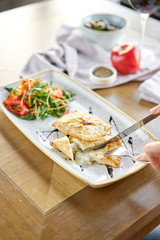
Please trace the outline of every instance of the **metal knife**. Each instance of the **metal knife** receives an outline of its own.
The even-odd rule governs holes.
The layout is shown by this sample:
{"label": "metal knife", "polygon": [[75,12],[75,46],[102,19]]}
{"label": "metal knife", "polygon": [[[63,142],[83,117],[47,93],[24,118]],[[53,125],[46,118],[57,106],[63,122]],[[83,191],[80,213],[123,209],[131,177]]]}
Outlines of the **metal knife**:
{"label": "metal knife", "polygon": [[122,139],[126,137],[132,133],[146,124],[159,116],[160,114],[151,114],[149,115],[136,123],[129,127],[113,137],[108,140],[102,144],[99,145],[94,148],[95,149],[99,149],[104,147],[109,143],[116,141],[119,139]]}

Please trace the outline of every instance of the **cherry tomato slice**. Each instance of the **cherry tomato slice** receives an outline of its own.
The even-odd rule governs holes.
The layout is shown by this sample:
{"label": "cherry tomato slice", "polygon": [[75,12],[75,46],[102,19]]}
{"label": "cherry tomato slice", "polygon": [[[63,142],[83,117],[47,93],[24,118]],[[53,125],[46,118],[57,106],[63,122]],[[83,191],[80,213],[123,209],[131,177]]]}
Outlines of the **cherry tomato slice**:
{"label": "cherry tomato slice", "polygon": [[55,90],[52,91],[52,93],[53,97],[62,98],[63,96],[63,92],[59,86],[57,85],[55,85],[53,86]]}
{"label": "cherry tomato slice", "polygon": [[22,101],[18,99],[6,98],[4,102],[6,108],[10,111],[16,114],[21,116],[25,116],[28,112],[28,107],[24,102],[20,102]]}

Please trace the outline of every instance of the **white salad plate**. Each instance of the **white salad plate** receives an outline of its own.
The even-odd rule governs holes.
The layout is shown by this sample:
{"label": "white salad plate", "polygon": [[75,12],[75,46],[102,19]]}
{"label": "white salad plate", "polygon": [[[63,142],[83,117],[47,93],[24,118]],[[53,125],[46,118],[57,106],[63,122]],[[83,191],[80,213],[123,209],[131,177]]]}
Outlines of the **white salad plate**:
{"label": "white salad plate", "polygon": [[[3,104],[4,99],[7,97],[8,93],[2,85],[0,88],[0,105],[3,111],[6,115],[19,130],[34,144],[44,153],[55,162],[82,181],[95,188],[103,187],[120,180],[133,174],[145,167],[146,164],[139,162],[134,162],[131,158],[127,157],[122,158],[121,167],[119,168],[107,168],[106,166],[97,164],[87,167],[82,167],[71,161],[67,160],[57,153],[49,142],[58,137],[62,136],[62,133],[56,131],[52,124],[57,119],[51,116],[46,118],[45,120],[35,120],[29,121],[20,119],[7,110]],[[103,98],[94,92],[71,78],[66,74],[53,70],[47,70],[28,77],[35,78],[39,77],[43,80],[46,80],[49,84],[52,79],[54,85],[59,85],[63,89],[68,89],[76,94],[74,98],[74,101],[70,102],[70,112],[76,110],[92,114],[113,126],[109,133],[114,134],[125,129],[134,123],[135,121]],[[130,135],[130,142],[127,136],[123,141],[123,147],[126,147],[132,154],[139,154],[143,152],[144,145],[147,143],[152,142],[157,140],[147,131],[142,128]],[[6,86],[16,88],[21,81],[21,80],[8,85]],[[38,165],[38,158],[37,163]]]}

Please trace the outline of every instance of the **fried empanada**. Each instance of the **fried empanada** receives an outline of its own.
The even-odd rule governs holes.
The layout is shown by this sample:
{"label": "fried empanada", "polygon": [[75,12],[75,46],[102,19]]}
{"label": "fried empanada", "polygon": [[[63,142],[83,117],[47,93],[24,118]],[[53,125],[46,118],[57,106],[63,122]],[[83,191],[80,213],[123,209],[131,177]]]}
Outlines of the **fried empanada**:
{"label": "fried empanada", "polygon": [[70,142],[69,143],[69,138],[66,136],[63,137],[55,139],[54,140],[50,142],[51,146],[52,146],[62,152],[66,155],[71,159],[73,160],[73,152]]}
{"label": "fried empanada", "polygon": [[106,165],[112,167],[114,167],[119,168],[121,163],[121,157],[117,156],[109,156],[111,155],[104,156],[98,153],[92,152],[88,154],[90,155],[89,156],[95,161],[99,164]]}
{"label": "fried empanada", "polygon": [[94,150],[94,152],[101,153],[101,154],[105,154],[112,150],[116,149],[122,146],[122,140],[118,139],[116,142],[112,142],[108,144],[104,147],[100,149]]}
{"label": "fried empanada", "polygon": [[58,129],[59,130],[67,134],[67,135],[74,136],[81,139],[91,141],[98,140],[96,139],[100,138],[108,133],[108,131],[113,127],[96,117],[90,114],[77,111],[74,112],[66,115],[65,115],[60,118],[53,123],[52,125]]}
{"label": "fried empanada", "polygon": [[91,151],[88,155],[95,161],[99,163],[99,164],[106,165],[113,167],[118,167],[116,168],[120,167],[121,161],[121,157],[117,156],[106,155],[106,156],[104,155],[110,151],[115,149],[121,147],[122,143],[122,140],[119,139],[117,142],[113,142],[108,144],[103,148],[96,150]]}
{"label": "fried empanada", "polygon": [[69,139],[71,143],[75,143],[80,149],[84,151],[86,150],[90,150],[97,146],[98,145],[99,145],[110,139],[112,137],[114,137],[110,134],[105,134],[107,135],[103,136],[97,140],[93,141],[90,141],[86,140],[71,136],[69,136]]}

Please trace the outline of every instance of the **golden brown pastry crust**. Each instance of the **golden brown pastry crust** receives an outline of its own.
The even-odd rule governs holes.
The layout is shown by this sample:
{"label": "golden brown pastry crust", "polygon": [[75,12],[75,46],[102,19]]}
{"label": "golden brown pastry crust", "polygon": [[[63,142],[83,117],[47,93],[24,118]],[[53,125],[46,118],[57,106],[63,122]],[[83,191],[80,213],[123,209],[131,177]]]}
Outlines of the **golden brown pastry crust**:
{"label": "golden brown pastry crust", "polygon": [[103,136],[97,140],[91,141],[86,140],[71,136],[69,136],[69,139],[71,143],[76,143],[79,147],[80,149],[84,151],[86,150],[90,150],[99,145],[103,143],[113,137],[113,135],[109,134],[105,134],[107,135]]}
{"label": "golden brown pastry crust", "polygon": [[52,146],[62,152],[66,155],[71,159],[73,160],[73,151],[71,145],[69,141],[69,138],[66,136],[63,137],[55,139],[50,142],[51,146]]}
{"label": "golden brown pastry crust", "polygon": [[[121,157],[117,156],[105,155],[105,154],[114,149],[121,147],[122,143],[122,140],[118,139],[114,142],[109,143],[103,148],[95,150],[91,150],[95,147],[103,143],[113,137],[113,135],[107,133],[111,128],[112,126],[104,122],[93,115],[81,112],[75,111],[75,112],[65,115],[54,122],[52,125],[62,132],[66,133],[69,137],[66,136],[61,138],[56,139],[51,142],[51,145],[59,150],[73,160],[77,160],[73,156],[73,151],[75,152],[74,154],[80,162],[84,163],[89,166],[95,162],[112,167],[116,167],[119,168],[121,163]],[[77,147],[76,151],[71,148],[73,144]]]}
{"label": "golden brown pastry crust", "polygon": [[62,132],[66,133],[67,135],[74,136],[78,138],[90,141],[92,141],[96,140],[101,137],[107,134],[108,132],[112,127],[112,126],[108,124],[96,117],[90,114],[77,111],[76,110],[75,112],[65,115],[60,118],[53,123],[52,125]]}
{"label": "golden brown pastry crust", "polygon": [[122,146],[122,140],[118,139],[118,141],[114,142],[112,142],[108,144],[104,147],[100,149],[95,150],[94,152],[101,153],[101,154],[105,154],[112,150],[113,150]]}
{"label": "golden brown pastry crust", "polygon": [[104,156],[98,153],[92,153],[94,152],[90,153],[89,152],[89,156],[93,158],[96,162],[103,165],[107,165],[107,166],[119,168],[121,163],[121,157],[117,156],[113,156],[107,155],[109,156]]}
{"label": "golden brown pastry crust", "polygon": [[117,156],[106,155],[105,157],[106,152],[107,153],[112,150],[113,150],[122,146],[122,140],[119,139],[117,142],[113,142],[108,144],[103,148],[96,150],[91,151],[89,154],[89,155],[92,159],[100,164],[107,165],[113,167],[120,167],[121,161],[121,157]]}

